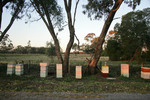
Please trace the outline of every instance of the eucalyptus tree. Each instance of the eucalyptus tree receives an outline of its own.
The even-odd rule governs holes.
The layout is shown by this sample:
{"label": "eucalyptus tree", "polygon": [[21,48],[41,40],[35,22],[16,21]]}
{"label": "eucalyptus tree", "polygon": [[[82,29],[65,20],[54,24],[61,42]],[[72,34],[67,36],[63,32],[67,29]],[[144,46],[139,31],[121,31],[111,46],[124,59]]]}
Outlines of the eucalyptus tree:
{"label": "eucalyptus tree", "polygon": [[[11,27],[15,20],[16,19],[21,19],[23,16],[19,14],[23,13],[23,9],[25,0],[0,0],[0,43],[8,31]],[[5,29],[4,30],[4,31],[1,30],[2,22],[3,17],[2,19],[3,11],[4,8],[11,10],[11,15],[12,15],[9,23]]]}
{"label": "eucalyptus tree", "polygon": [[64,59],[62,56],[60,50],[60,44],[58,40],[57,33],[56,34],[55,29],[56,27],[61,30],[63,28],[62,25],[64,21],[63,15],[62,12],[62,8],[59,6],[57,1],[55,0],[30,0],[30,1],[32,4],[34,8],[37,12],[45,24],[48,30],[54,41],[56,52],[57,57],[59,61],[59,63],[63,64],[63,72],[66,73],[68,72],[69,59],[70,53],[71,48],[74,42],[75,32],[75,27],[74,29],[75,23],[75,19],[77,8],[77,6],[79,2],[79,0],[76,1],[75,10],[74,9],[73,19],[72,16],[71,10],[72,8],[72,0],[64,0],[64,7],[67,14],[68,24],[67,23],[70,35],[70,37],[68,38],[70,38],[68,43],[64,54]]}
{"label": "eucalyptus tree", "polygon": [[134,57],[135,58],[140,62],[142,61],[141,57],[142,57],[144,52],[142,52],[142,49],[146,49],[144,51],[146,52],[150,47],[150,30],[149,32],[150,26],[150,19],[149,21],[150,15],[150,8],[147,8],[143,10],[139,10],[135,12],[130,12],[122,17],[122,20],[120,25],[117,24],[116,26],[117,26],[115,31],[116,31],[120,38],[116,39],[120,42],[122,50],[123,55],[122,58],[126,60],[129,60]]}
{"label": "eucalyptus tree", "polygon": [[[90,74],[95,74],[96,67],[102,52],[102,46],[104,42],[105,38],[105,37],[110,26],[118,9],[120,8],[120,6],[123,2],[127,4],[134,9],[135,9],[136,6],[139,5],[141,0],[88,0],[88,3],[85,5],[84,6],[85,10],[82,12],[89,15],[87,16],[92,19],[100,19],[105,15],[106,19],[101,32],[98,40],[97,45],[95,49],[95,52],[88,66],[89,66]],[[93,17],[94,15],[94,18]]]}
{"label": "eucalyptus tree", "polygon": [[0,43],[0,53],[9,53],[14,47],[11,40],[10,41],[9,36],[10,35],[6,34]]}

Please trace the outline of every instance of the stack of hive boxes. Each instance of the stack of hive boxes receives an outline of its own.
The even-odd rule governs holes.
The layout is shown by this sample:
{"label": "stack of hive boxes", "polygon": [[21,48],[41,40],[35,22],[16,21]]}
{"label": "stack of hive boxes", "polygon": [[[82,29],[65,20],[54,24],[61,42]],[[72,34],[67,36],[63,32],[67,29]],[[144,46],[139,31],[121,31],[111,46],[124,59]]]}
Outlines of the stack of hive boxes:
{"label": "stack of hive boxes", "polygon": [[82,77],[82,66],[76,66],[76,79],[81,79]]}
{"label": "stack of hive boxes", "polygon": [[102,70],[101,70],[103,78],[104,77],[108,77],[109,75],[109,66],[102,66]]}
{"label": "stack of hive boxes", "polygon": [[19,76],[23,75],[23,70],[24,72],[23,68],[23,64],[17,64],[15,68],[15,74]]}
{"label": "stack of hive boxes", "polygon": [[47,77],[48,75],[48,63],[40,63],[40,77]]}
{"label": "stack of hive boxes", "polygon": [[121,64],[121,76],[128,77],[129,77],[129,64]]}
{"label": "stack of hive boxes", "polygon": [[56,64],[56,77],[58,78],[62,78],[62,64]]}
{"label": "stack of hive boxes", "polygon": [[146,79],[150,79],[150,68],[146,67],[141,67],[141,78]]}
{"label": "stack of hive boxes", "polygon": [[15,74],[15,64],[13,63],[8,63],[7,66],[7,75],[10,75]]}

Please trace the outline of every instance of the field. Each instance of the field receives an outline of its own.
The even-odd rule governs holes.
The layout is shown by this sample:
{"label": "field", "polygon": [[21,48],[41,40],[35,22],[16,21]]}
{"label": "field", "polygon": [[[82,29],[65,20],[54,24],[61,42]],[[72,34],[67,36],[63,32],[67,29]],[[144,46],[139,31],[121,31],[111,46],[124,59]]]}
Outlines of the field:
{"label": "field", "polygon": [[[54,64],[58,63],[57,57],[55,55],[52,60],[52,58],[42,54],[0,54],[0,63],[4,63],[15,62],[19,62],[23,61],[26,65],[27,64],[29,60],[32,64],[39,64],[41,62],[46,62],[50,64]],[[88,54],[80,54],[74,55],[76,54],[71,54],[70,57],[70,64],[73,65],[71,64],[76,65],[80,64],[82,65],[86,65],[87,63],[86,58],[90,58],[90,55]],[[108,61],[109,58],[107,57],[102,57],[101,60],[104,61],[104,60]]]}
{"label": "field", "polygon": [[[90,58],[90,55],[71,55],[70,58],[70,65],[71,73],[65,76],[64,78],[60,79],[56,79],[56,73],[55,64],[58,62],[56,57],[54,57],[54,61],[53,61],[48,57],[44,55],[40,55],[38,54],[34,55],[30,54],[29,55],[19,54],[0,54],[0,91],[11,91],[36,92],[63,92],[84,93],[105,93],[109,92],[111,93],[115,92],[140,93],[150,93],[150,80],[145,80],[140,78],[140,65],[139,65],[135,62],[132,63],[130,69],[130,78],[127,78],[120,76],[120,64],[123,63],[129,63],[125,61],[108,61],[107,62],[107,63],[110,67],[109,76],[117,79],[113,80],[109,80],[105,78],[104,79],[98,71],[97,70],[97,74],[92,76],[86,75],[88,74],[83,74],[83,78],[80,80],[75,79],[75,66],[77,65],[81,65],[83,66],[83,70],[84,72],[87,63],[86,58],[86,57]],[[7,63],[14,62],[18,62],[16,63],[22,62],[23,60],[24,66],[24,75],[22,76],[18,76],[14,75],[10,76],[6,75],[7,65]],[[40,78],[40,68],[39,63],[41,62],[46,62],[50,63],[48,77],[44,78]],[[108,58],[104,56],[99,62],[98,66],[103,65],[105,61],[104,60],[104,58],[106,58],[105,60],[108,60]],[[148,62],[146,66],[150,66]],[[28,65],[29,60],[30,64]]]}

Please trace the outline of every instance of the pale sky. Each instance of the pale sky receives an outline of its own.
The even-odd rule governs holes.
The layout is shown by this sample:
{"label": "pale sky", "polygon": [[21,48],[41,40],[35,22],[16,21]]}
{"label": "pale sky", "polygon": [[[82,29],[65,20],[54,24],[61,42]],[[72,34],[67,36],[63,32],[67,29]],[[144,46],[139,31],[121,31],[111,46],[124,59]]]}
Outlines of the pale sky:
{"label": "pale sky", "polygon": [[[50,41],[52,40],[51,36],[42,20],[38,21],[39,22],[34,22],[26,24],[25,25],[25,20],[28,18],[24,18],[21,20],[16,20],[9,31],[8,30],[9,37],[16,48],[17,45],[27,46],[27,43],[30,39],[31,43],[31,46],[36,47],[41,47],[41,46],[45,47],[46,45],[46,41]],[[76,34],[80,40],[80,44],[85,43],[84,37],[89,33],[95,33],[97,37],[98,36],[100,35],[104,22],[104,19],[98,20],[93,20],[91,21],[88,17],[87,19],[87,15],[85,15],[81,12],[83,11],[82,6],[86,1],[87,0],[80,0],[80,1],[77,12],[76,19],[75,30]],[[117,12],[115,16],[115,18],[118,17],[120,17],[120,19],[117,19],[113,21],[111,25],[109,30],[113,30],[113,28],[116,23],[120,23],[122,15],[124,15],[133,10],[129,7],[127,5],[123,3],[120,8]],[[68,42],[69,38],[69,31],[67,27],[68,27],[67,25],[64,31],[59,32],[58,38],[60,42],[61,47],[63,50],[64,51]],[[10,20],[10,12],[5,10],[4,10],[3,14],[2,27],[2,32]],[[150,0],[141,0],[141,4],[134,10],[141,10],[145,8],[150,7]],[[58,0],[61,5],[63,6],[63,2],[59,0]],[[63,15],[66,16],[65,10]],[[75,42],[77,42],[76,39]]]}

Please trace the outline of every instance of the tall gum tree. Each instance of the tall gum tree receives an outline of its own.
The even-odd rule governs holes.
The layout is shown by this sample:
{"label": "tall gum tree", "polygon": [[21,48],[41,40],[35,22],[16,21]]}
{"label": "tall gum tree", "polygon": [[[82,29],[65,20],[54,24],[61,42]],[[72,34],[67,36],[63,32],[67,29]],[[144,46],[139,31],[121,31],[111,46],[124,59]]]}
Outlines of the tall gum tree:
{"label": "tall gum tree", "polygon": [[88,13],[88,17],[94,16],[94,19],[99,19],[103,17],[103,15],[108,15],[106,19],[101,32],[98,40],[97,45],[95,49],[95,52],[93,56],[88,65],[89,70],[89,74],[95,74],[96,70],[96,67],[98,62],[101,55],[102,50],[102,46],[104,42],[107,32],[112,22],[117,11],[120,7],[120,6],[123,2],[127,4],[134,9],[135,9],[136,5],[139,5],[141,0],[88,0],[88,4],[84,6],[85,10],[83,13]]}
{"label": "tall gum tree", "polygon": [[[11,27],[15,20],[16,19],[21,19],[22,16],[19,16],[20,13],[24,13],[22,12],[23,10],[25,0],[0,0],[0,43],[8,31]],[[2,23],[2,19],[3,9],[6,7],[8,9],[12,10],[11,11],[12,16],[9,23],[5,29],[4,30],[3,32],[1,29]]]}
{"label": "tall gum tree", "polygon": [[74,42],[74,37],[76,36],[75,33],[75,27],[74,29],[75,23],[75,19],[77,8],[79,1],[79,0],[76,1],[75,9],[74,11],[74,15],[72,19],[72,15],[71,12],[72,4],[72,0],[64,0],[65,11],[66,11],[68,22],[69,33],[70,35],[69,41],[66,48],[64,55],[64,59],[62,56],[60,50],[60,45],[58,40],[57,35],[54,28],[57,26],[57,27],[62,28],[63,18],[62,12],[61,8],[62,9],[58,4],[56,0],[30,0],[30,1],[37,12],[38,13],[45,24],[48,30],[54,41],[55,46],[56,50],[56,53],[59,63],[63,64],[63,72],[64,74],[68,73],[69,69],[68,71],[69,61],[70,51],[72,46]]}

